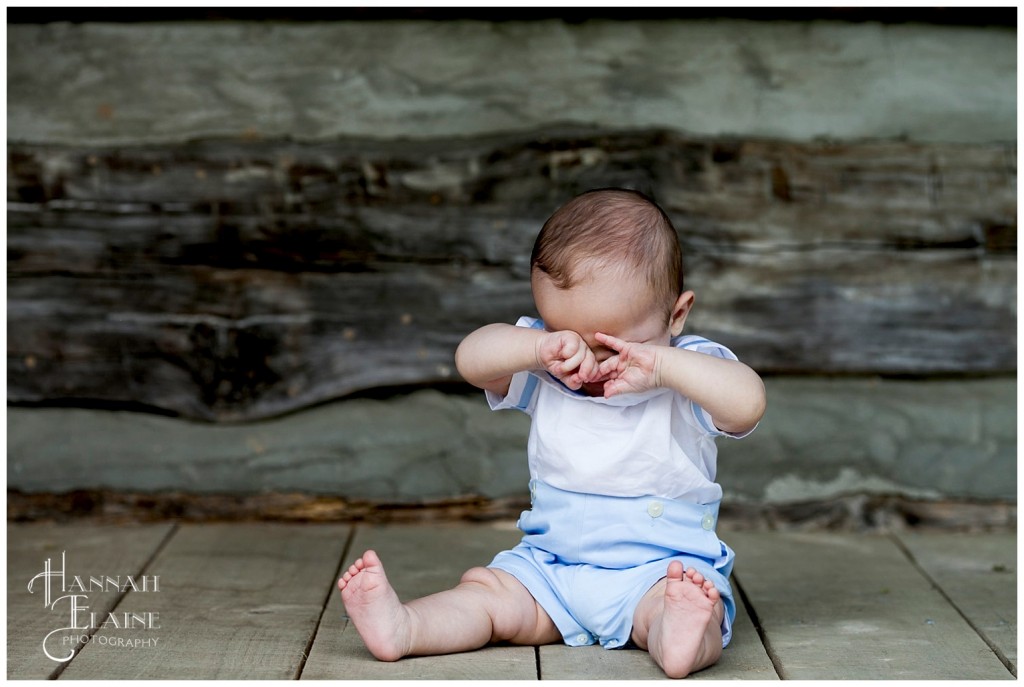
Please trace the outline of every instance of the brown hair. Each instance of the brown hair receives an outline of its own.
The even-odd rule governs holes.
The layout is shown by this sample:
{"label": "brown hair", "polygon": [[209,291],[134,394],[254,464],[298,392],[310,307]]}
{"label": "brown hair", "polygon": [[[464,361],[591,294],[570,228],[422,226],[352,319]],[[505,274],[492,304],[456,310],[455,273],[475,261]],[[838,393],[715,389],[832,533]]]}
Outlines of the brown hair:
{"label": "brown hair", "polygon": [[578,270],[583,263],[594,261],[607,265],[616,261],[632,267],[644,277],[658,299],[672,302],[685,290],[681,251],[677,233],[666,213],[651,199],[639,192],[625,189],[607,188],[589,191],[574,198],[558,209],[545,223],[535,242],[531,258],[531,270],[537,270],[548,276],[557,288],[568,289],[580,281]]}

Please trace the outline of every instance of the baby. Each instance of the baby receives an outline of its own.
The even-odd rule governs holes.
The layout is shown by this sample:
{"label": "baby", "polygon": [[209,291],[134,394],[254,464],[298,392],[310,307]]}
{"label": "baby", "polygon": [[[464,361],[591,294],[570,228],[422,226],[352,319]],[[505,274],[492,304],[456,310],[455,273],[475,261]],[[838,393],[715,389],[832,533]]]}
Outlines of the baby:
{"label": "baby", "polygon": [[469,569],[455,588],[402,604],[388,582],[378,555],[367,550],[338,581],[346,611],[371,653],[380,660],[472,650],[493,642],[539,645],[560,641],[576,646],[599,642],[605,648],[633,646],[646,650],[669,677],[682,677],[715,663],[730,640],[735,604],[728,580],[735,554],[714,534],[722,488],[716,483],[716,436],[744,437],[758,424],[767,403],[761,378],[723,346],[682,332],[695,293],[684,290],[680,244],[669,217],[647,196],[628,190],[600,189],[576,197],[552,214],[537,238],[531,260],[532,291],[540,319],[521,317],[516,325],[490,324],[468,335],[456,351],[456,367],[466,380],[484,389],[492,409],[515,408],[532,416],[528,448],[532,505],[518,520],[525,537],[514,549],[497,554],[489,566]]}

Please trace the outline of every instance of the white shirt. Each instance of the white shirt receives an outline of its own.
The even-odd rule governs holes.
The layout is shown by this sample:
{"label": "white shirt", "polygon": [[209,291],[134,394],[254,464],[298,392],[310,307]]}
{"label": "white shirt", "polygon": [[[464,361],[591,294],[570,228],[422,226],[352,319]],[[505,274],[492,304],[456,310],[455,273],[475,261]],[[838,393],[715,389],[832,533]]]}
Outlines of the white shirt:
{"label": "white shirt", "polygon": [[[515,373],[506,397],[487,391],[488,402],[493,410],[513,408],[526,412],[532,419],[528,448],[530,476],[563,490],[614,496],[654,496],[705,503],[720,501],[723,489],[715,482],[717,451],[715,436],[742,437],[717,430],[709,413],[689,399],[664,387],[639,394],[625,394],[608,399],[572,391],[544,370]],[[732,360],[738,359],[728,348],[698,336],[688,335],[672,338],[672,346]],[[543,321],[523,316],[516,325],[543,330]]]}

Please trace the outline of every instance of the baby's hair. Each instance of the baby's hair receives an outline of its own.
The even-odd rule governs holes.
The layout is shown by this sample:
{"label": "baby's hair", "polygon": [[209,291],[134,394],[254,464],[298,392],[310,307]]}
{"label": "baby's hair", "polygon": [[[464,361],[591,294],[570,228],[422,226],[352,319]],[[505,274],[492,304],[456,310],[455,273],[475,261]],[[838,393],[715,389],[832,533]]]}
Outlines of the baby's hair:
{"label": "baby's hair", "polygon": [[666,303],[672,303],[685,290],[681,251],[677,233],[669,217],[652,199],[637,191],[614,188],[604,188],[586,192],[565,203],[547,220],[536,240],[531,258],[531,268],[548,276],[556,287],[562,289],[571,288],[581,280],[580,268],[585,265],[612,266],[617,262],[643,276],[659,300]]}

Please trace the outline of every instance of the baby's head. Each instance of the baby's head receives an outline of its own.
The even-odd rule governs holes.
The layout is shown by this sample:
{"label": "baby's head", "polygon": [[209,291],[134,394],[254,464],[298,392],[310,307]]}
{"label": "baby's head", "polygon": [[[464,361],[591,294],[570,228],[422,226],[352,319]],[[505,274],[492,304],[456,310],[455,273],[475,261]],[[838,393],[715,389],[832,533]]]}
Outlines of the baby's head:
{"label": "baby's head", "polygon": [[[668,343],[669,335],[678,335],[692,300],[692,292],[685,292],[681,252],[677,234],[668,216],[650,199],[638,192],[620,189],[598,189],[575,197],[556,211],[544,225],[535,243],[531,260],[532,285],[537,308],[549,329],[570,329],[581,334],[597,352],[590,338],[595,329],[625,339],[657,330],[657,343]],[[613,325],[621,331],[608,331]]]}
{"label": "baby's head", "polygon": [[677,234],[669,218],[659,206],[639,192],[622,189],[597,189],[577,196],[558,209],[546,222],[536,240],[531,259],[532,274],[545,274],[557,288],[568,289],[600,272],[627,279],[642,278],[649,288],[650,296],[664,305],[667,318],[669,306],[684,290],[684,282],[681,252]]}

